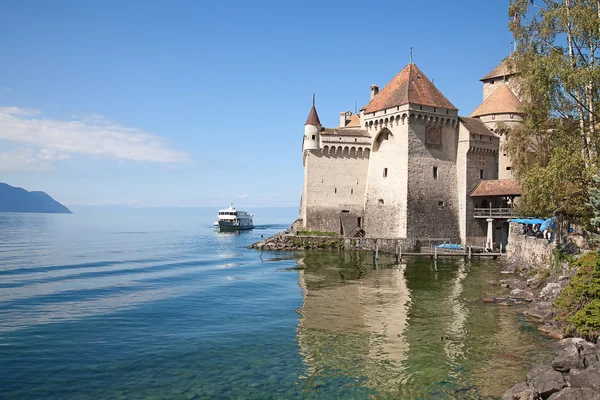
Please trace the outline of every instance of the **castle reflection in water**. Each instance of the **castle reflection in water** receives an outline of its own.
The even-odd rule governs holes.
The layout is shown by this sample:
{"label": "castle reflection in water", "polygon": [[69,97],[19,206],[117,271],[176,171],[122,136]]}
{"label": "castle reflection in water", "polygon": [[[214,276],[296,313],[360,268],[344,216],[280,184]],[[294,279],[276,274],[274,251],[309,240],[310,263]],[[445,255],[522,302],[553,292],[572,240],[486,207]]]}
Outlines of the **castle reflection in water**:
{"label": "castle reflection in water", "polygon": [[380,394],[424,396],[438,396],[450,398],[476,398],[500,396],[516,380],[523,378],[541,346],[550,346],[531,326],[518,318],[519,309],[486,304],[478,300],[490,290],[502,290],[487,283],[499,269],[479,262],[469,263],[462,260],[433,261],[428,259],[399,264],[393,259],[381,259],[376,265],[369,253],[307,253],[299,262],[299,282],[304,299],[300,310],[297,338],[301,356],[306,368],[300,379],[309,392],[318,387],[321,377],[340,377],[340,385],[351,387],[359,385]]}

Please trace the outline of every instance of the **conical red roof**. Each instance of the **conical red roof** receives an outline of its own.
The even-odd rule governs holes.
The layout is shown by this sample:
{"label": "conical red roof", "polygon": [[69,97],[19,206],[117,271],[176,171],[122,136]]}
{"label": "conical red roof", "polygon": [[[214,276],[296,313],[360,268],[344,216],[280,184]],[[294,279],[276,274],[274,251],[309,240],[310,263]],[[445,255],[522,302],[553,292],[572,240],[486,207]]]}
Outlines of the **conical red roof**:
{"label": "conical red roof", "polygon": [[521,103],[508,86],[509,85],[500,85],[490,96],[485,99],[483,103],[474,110],[469,117],[478,117],[493,114],[497,114],[520,113],[520,109]]}
{"label": "conical red roof", "polygon": [[362,110],[367,113],[370,113],[406,104],[415,104],[458,110],[435,86],[415,64],[410,63],[391,80]]}
{"label": "conical red roof", "polygon": [[321,126],[321,125],[316,109],[314,104],[313,104],[305,124],[306,125],[311,124],[309,125]]}

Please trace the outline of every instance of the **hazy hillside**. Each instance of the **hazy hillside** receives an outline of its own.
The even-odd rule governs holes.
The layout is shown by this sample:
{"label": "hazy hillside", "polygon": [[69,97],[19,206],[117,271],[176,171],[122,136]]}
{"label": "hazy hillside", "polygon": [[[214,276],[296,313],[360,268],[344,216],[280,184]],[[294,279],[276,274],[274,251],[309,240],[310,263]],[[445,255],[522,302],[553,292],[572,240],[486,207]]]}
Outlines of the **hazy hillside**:
{"label": "hazy hillside", "polygon": [[43,213],[71,213],[71,211],[44,192],[37,191],[29,192],[25,189],[14,187],[4,183],[0,183],[0,212],[20,212]]}

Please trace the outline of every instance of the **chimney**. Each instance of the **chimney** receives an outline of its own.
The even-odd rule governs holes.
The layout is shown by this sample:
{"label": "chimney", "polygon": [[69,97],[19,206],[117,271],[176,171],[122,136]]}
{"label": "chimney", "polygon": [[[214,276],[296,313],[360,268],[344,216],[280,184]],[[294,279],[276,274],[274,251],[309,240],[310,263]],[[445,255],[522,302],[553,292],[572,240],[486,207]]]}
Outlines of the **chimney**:
{"label": "chimney", "polygon": [[346,126],[349,121],[349,119],[352,115],[352,112],[348,111],[344,111],[346,112],[340,112],[340,123],[341,124],[338,126],[342,128]]}
{"label": "chimney", "polygon": [[372,84],[370,88],[371,89],[370,96],[370,100],[374,100],[372,99],[378,94],[379,90],[379,86],[374,84]]}

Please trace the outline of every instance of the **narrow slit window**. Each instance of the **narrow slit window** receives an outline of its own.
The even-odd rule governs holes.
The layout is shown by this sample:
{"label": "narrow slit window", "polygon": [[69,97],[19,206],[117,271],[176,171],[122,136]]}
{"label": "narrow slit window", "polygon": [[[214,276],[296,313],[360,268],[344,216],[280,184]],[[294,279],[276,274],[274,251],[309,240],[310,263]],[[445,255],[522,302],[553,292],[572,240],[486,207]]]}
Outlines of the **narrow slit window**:
{"label": "narrow slit window", "polygon": [[337,193],[337,188],[334,188],[334,193]]}
{"label": "narrow slit window", "polygon": [[353,194],[353,189],[351,189],[351,194]]}
{"label": "narrow slit window", "polygon": [[480,170],[480,179],[484,179],[484,170]]}
{"label": "narrow slit window", "polygon": [[433,179],[439,179],[438,168],[439,167],[433,167]]}
{"label": "narrow slit window", "polygon": [[388,173],[388,169],[386,168],[384,168],[383,173],[383,177],[387,177]]}

